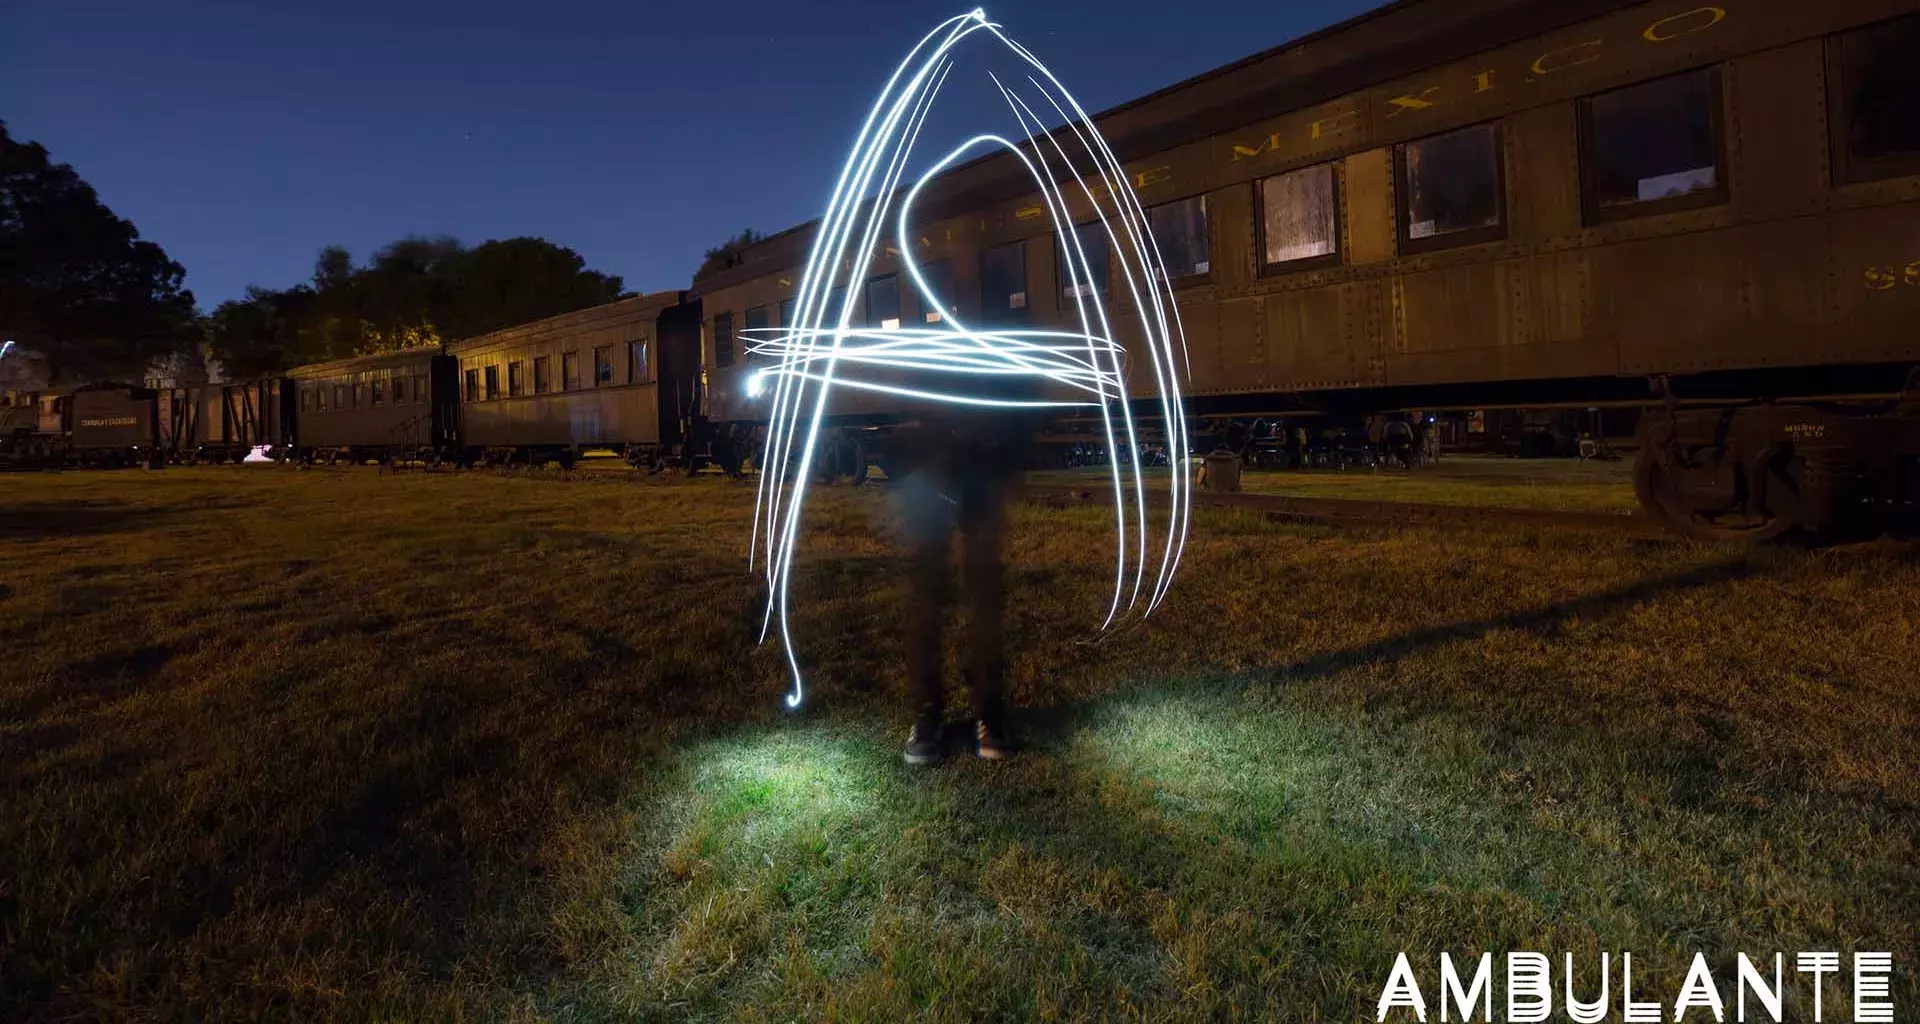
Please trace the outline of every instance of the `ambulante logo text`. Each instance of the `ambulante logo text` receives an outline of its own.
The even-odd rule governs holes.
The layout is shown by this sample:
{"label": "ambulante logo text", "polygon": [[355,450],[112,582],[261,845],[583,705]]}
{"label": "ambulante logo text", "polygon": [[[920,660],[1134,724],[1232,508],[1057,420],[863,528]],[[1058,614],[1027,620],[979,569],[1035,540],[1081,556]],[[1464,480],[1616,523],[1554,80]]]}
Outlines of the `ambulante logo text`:
{"label": "ambulante logo text", "polygon": [[[1858,952],[1845,959],[1838,951],[1774,953],[1770,962],[1738,953],[1732,978],[1715,977],[1704,954],[1695,952],[1684,981],[1673,996],[1634,990],[1632,953],[1599,954],[1597,966],[1566,953],[1558,973],[1548,955],[1537,952],[1505,953],[1503,1016],[1496,1016],[1495,954],[1488,952],[1456,962],[1448,952],[1440,954],[1437,973],[1417,972],[1405,951],[1398,955],[1378,1001],[1376,1021],[1443,1021],[1532,1024],[1554,1018],[1589,1024],[1614,1021],[1642,1024],[1664,1021],[1764,1022],[1781,1024],[1791,990],[1798,1020],[1891,1024],[1895,1019],[1890,993],[1893,962],[1889,952]],[[1843,986],[1850,990],[1850,1015],[1833,1015],[1827,1005],[1829,995]]]}

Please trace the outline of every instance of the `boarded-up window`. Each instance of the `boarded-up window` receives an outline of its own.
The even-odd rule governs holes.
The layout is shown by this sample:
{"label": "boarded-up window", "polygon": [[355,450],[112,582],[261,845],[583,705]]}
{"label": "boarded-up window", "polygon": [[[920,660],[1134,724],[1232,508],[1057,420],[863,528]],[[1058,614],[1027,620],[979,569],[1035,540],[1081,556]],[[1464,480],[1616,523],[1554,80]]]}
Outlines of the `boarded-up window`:
{"label": "boarded-up window", "polygon": [[494,365],[490,365],[484,368],[485,386],[485,398],[489,400],[498,399],[500,395],[498,367]]}
{"label": "boarded-up window", "polygon": [[994,323],[1025,319],[1027,306],[1025,242],[1015,242],[986,250],[981,256],[982,321]]}
{"label": "boarded-up window", "polygon": [[898,276],[887,275],[870,280],[866,286],[866,302],[867,324],[888,330],[898,329],[901,325],[901,299]]}
{"label": "boarded-up window", "polygon": [[596,386],[606,386],[613,384],[613,359],[611,346],[599,346],[594,349],[595,371]]}
{"label": "boarded-up window", "polygon": [[394,404],[400,404],[405,401],[407,392],[406,388],[407,378],[396,375],[392,380],[392,394],[391,398]]}
{"label": "boarded-up window", "polygon": [[1710,205],[1724,201],[1726,193],[1720,162],[1718,75],[1710,69],[1675,75],[1606,92],[1585,99],[1580,106],[1586,214],[1589,222]]}
{"label": "boarded-up window", "polygon": [[951,261],[942,259],[921,265],[921,274],[930,295],[923,296],[920,304],[923,323],[941,323],[942,316],[934,306],[934,301],[951,312],[955,301],[953,286],[953,269]]}
{"label": "boarded-up window", "polygon": [[562,386],[564,390],[575,390],[581,387],[579,360],[579,354],[575,352],[567,352],[562,354]]}
{"label": "boarded-up window", "polygon": [[380,406],[385,404],[384,383],[381,379],[376,378],[369,382],[371,405]]}
{"label": "boarded-up window", "polygon": [[514,361],[508,364],[508,391],[509,397],[519,397],[525,394],[525,361]]}
{"label": "boarded-up window", "polygon": [[1501,162],[1501,141],[1497,124],[1483,124],[1403,144],[1395,148],[1401,195],[1400,235],[1403,247],[1412,252],[1497,240],[1504,237],[1504,179]]}
{"label": "boarded-up window", "polygon": [[1150,231],[1161,261],[1165,264],[1165,278],[1176,281],[1210,274],[1210,237],[1205,195],[1152,206],[1146,212]]}
{"label": "boarded-up window", "polygon": [[552,390],[551,356],[536,356],[533,361],[533,378],[535,394],[544,394]]}
{"label": "boarded-up window", "polygon": [[337,384],[333,386],[334,396],[334,406],[336,410],[343,410],[348,408],[348,389],[346,385],[342,384]]}
{"label": "boarded-up window", "polygon": [[1057,263],[1061,296],[1067,301],[1106,293],[1108,287],[1110,242],[1106,227],[1097,220],[1076,226]]}
{"label": "boarded-up window", "polygon": [[716,314],[712,321],[712,332],[716,366],[731,366],[734,359],[733,321],[731,313]]}
{"label": "boarded-up window", "polygon": [[410,393],[414,402],[424,402],[427,398],[427,379],[425,375],[416,374],[411,377],[411,386]]}
{"label": "boarded-up window", "polygon": [[1337,258],[1339,236],[1336,176],[1332,164],[1322,164],[1263,179],[1258,185],[1260,203],[1264,266],[1295,269],[1308,261],[1330,261]]}
{"label": "boarded-up window", "polygon": [[1834,107],[1834,141],[1838,180],[1852,182],[1920,174],[1920,15],[1907,15],[1834,37],[1829,44],[1830,78],[1829,91]]}
{"label": "boarded-up window", "polygon": [[480,399],[479,386],[479,373],[477,369],[466,369],[465,374],[465,396],[467,402],[476,402]]}
{"label": "boarded-up window", "polygon": [[309,412],[311,404],[311,390],[303,388],[299,391],[300,397],[300,403],[299,407],[301,412]]}

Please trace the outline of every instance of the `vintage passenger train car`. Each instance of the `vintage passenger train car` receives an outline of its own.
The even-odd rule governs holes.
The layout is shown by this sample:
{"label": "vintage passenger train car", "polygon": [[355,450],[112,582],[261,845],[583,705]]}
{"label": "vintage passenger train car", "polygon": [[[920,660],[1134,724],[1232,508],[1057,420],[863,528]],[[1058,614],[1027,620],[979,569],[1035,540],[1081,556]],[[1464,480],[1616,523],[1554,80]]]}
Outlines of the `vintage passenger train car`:
{"label": "vintage passenger train car", "polygon": [[[1694,536],[1756,539],[1795,530],[1875,529],[1920,515],[1920,417],[1900,400],[1920,353],[1920,20],[1910,0],[1660,0],[1650,1],[1407,0],[1104,113],[1095,120],[1130,172],[1175,286],[1191,359],[1191,414],[1218,417],[1502,406],[1644,405],[1638,484],[1647,510]],[[1059,324],[1064,305],[1053,226],[1018,161],[1001,154],[955,169],[930,185],[919,202],[930,218],[874,255],[861,318],[874,326],[924,315],[897,275],[897,251],[907,245],[956,312]],[[738,266],[699,280],[711,417],[718,422],[752,422],[765,413],[749,394],[740,328],[786,325],[813,231],[807,224],[760,242]],[[1110,289],[1124,337],[1137,332],[1124,290]],[[844,421],[871,431],[872,409]]]}
{"label": "vintage passenger train car", "polygon": [[698,305],[676,290],[626,299],[447,345],[448,358],[457,362],[462,437],[459,443],[470,459],[493,461],[558,461],[568,466],[584,447],[622,450],[634,463],[657,467],[679,450],[692,432],[698,397]]}

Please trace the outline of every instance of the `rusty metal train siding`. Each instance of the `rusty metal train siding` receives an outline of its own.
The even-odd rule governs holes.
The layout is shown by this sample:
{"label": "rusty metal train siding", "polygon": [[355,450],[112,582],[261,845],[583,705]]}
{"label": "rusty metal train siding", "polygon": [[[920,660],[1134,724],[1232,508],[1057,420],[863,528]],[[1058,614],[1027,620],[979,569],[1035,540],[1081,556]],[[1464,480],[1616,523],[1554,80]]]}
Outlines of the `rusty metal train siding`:
{"label": "rusty metal train siding", "polygon": [[[1852,186],[1832,182],[1824,37],[1913,9],[1904,0],[1729,0],[1709,6],[1680,0],[1639,5],[1136,160],[1128,168],[1144,204],[1206,195],[1212,239],[1211,275],[1178,295],[1192,356],[1191,394],[1276,393],[1502,380],[1610,376],[1920,358],[1920,341],[1908,327],[1920,313],[1920,182],[1908,177]],[[1719,67],[1726,202],[1719,206],[1591,226],[1583,223],[1577,100],[1616,86],[1709,65]],[[1506,240],[1413,256],[1398,253],[1393,145],[1484,120],[1503,124]],[[1254,182],[1271,174],[1332,161],[1341,180],[1341,265],[1263,277],[1257,265]],[[928,225],[910,242],[920,260],[952,259],[954,295],[963,311],[978,300],[978,252],[995,244],[1028,238],[1029,297],[1036,320],[1058,317],[1050,225],[1031,196]],[[752,251],[780,270],[729,273],[703,292],[708,316],[778,302],[794,292],[805,231]],[[751,418],[737,390],[738,365],[710,371],[716,418]],[[871,272],[886,273],[895,260],[883,251]],[[1153,102],[1181,104],[1178,91]]]}

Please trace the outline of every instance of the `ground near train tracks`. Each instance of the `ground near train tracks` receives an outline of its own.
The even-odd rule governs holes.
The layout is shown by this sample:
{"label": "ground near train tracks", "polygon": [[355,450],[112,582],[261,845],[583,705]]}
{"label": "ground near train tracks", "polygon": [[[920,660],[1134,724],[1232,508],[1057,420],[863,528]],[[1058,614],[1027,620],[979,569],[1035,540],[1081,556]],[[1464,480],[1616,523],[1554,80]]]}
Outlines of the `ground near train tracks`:
{"label": "ground near train tracks", "polygon": [[814,694],[803,714],[782,713],[779,662],[753,645],[760,593],[743,566],[752,487],[714,479],[578,479],[236,468],[13,476],[0,498],[0,1015],[13,1019],[845,1019],[1369,1019],[1394,954],[1634,951],[1635,986],[1671,997],[1695,948],[1727,979],[1734,950],[1892,950],[1899,1006],[1919,1005],[1920,932],[1920,559],[1908,548],[1735,552],[1571,531],[1340,528],[1276,523],[1244,510],[1203,510],[1175,596],[1146,627],[1081,644],[1106,573],[1104,511],[1023,506],[1014,514],[1013,687],[1033,749],[1014,763],[909,771],[899,764],[898,626],[903,596],[883,489],[822,489],[794,597]]}
{"label": "ground near train tracks", "polygon": [[[1250,467],[1242,476],[1244,493],[1300,498],[1564,512],[1628,514],[1637,507],[1632,481],[1632,460],[1586,461],[1573,459],[1519,458],[1487,454],[1448,454],[1432,465],[1412,470],[1382,467],[1341,470],[1287,470]],[[1046,485],[1104,481],[1105,469],[1094,468],[1033,473],[1033,482]]]}

